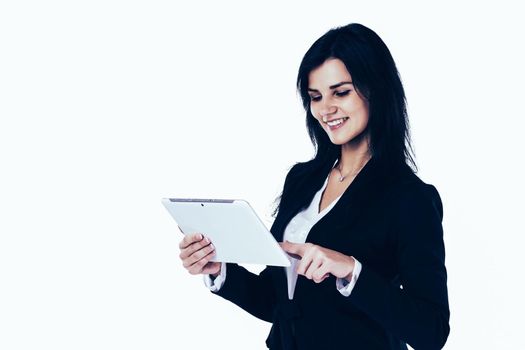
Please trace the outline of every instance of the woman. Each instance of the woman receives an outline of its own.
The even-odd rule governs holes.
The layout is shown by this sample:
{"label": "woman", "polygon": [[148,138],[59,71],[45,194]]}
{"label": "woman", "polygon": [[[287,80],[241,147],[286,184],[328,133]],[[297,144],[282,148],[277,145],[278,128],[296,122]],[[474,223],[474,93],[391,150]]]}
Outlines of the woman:
{"label": "woman", "polygon": [[389,50],[376,33],[359,23],[331,29],[315,42],[305,55],[300,65],[297,84],[306,112],[306,125],[317,154],[310,161],[293,165],[286,177],[275,220],[270,230],[285,251],[295,257],[290,268],[268,267],[258,276],[237,265],[209,261],[214,255],[213,245],[200,233],[186,236],[180,244],[182,264],[193,274],[204,274],[206,283],[213,293],[231,301],[258,318],[274,323],[266,343],[270,349],[407,349],[406,343],[417,349],[441,349],[449,335],[449,313],[442,223],[442,204],[437,190],[431,185],[426,184],[414,174],[403,85]]}

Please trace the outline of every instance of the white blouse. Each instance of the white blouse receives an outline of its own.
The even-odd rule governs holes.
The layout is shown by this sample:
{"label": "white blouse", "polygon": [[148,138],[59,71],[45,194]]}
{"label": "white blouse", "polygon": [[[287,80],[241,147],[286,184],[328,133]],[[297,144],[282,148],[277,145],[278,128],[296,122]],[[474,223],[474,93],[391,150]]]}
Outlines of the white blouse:
{"label": "white blouse", "polygon": [[[286,227],[284,232],[283,241],[288,241],[294,243],[305,243],[309,232],[314,225],[332,209],[341,197],[341,195],[319,213],[319,207],[322,195],[328,183],[329,176],[327,176],[323,185],[320,190],[316,193],[309,207],[298,213],[292,218]],[[336,287],[341,294],[345,296],[349,296],[356,282],[362,267],[360,263],[354,257],[355,265],[354,270],[350,281],[338,278],[336,280]],[[297,267],[298,259],[290,257],[291,266],[285,268],[287,278],[288,294],[288,298],[292,301],[298,275],[296,271]],[[225,282],[226,276],[226,264],[222,263],[220,275],[213,280],[208,275],[204,275],[204,283],[210,290],[215,292],[219,290]]]}

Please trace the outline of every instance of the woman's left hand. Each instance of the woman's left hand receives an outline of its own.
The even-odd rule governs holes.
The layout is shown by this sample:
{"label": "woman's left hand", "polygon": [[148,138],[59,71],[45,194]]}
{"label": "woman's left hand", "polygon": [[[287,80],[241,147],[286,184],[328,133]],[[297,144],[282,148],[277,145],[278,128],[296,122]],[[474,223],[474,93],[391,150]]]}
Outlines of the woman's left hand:
{"label": "woman's left hand", "polygon": [[344,278],[349,280],[354,269],[355,261],[353,257],[345,255],[336,251],[329,249],[310,243],[299,244],[286,241],[280,244],[283,250],[289,253],[297,255],[301,257],[301,259],[297,269],[297,273],[304,276],[309,279],[313,280],[317,283],[321,282],[331,274],[338,278]]}

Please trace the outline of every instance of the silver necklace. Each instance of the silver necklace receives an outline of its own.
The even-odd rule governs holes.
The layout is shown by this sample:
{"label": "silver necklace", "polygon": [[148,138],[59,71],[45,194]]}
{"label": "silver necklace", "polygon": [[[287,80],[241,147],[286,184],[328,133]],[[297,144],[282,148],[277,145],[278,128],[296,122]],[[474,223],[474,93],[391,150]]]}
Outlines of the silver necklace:
{"label": "silver necklace", "polygon": [[[339,161],[336,167],[335,167],[338,171],[340,175],[339,178],[339,182],[343,182],[346,178],[348,176],[352,173],[350,172],[345,175],[342,174],[342,170],[341,172]],[[366,161],[357,171],[353,172],[352,177],[356,176],[359,171],[366,165]]]}

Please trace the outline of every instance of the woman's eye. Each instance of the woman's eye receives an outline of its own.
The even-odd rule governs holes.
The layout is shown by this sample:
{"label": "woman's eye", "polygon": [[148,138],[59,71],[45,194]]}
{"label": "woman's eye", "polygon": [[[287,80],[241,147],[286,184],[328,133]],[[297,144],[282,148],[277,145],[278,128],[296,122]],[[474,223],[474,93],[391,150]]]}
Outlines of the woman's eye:
{"label": "woman's eye", "polygon": [[[343,97],[347,95],[352,91],[350,90],[344,90],[346,91],[339,92],[335,92],[334,94],[339,97]],[[311,101],[319,101],[321,100],[321,96],[310,96]]]}
{"label": "woman's eye", "polygon": [[352,90],[345,90],[347,91],[337,92],[335,94],[340,97],[348,95],[348,93]]}

